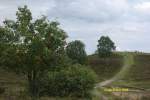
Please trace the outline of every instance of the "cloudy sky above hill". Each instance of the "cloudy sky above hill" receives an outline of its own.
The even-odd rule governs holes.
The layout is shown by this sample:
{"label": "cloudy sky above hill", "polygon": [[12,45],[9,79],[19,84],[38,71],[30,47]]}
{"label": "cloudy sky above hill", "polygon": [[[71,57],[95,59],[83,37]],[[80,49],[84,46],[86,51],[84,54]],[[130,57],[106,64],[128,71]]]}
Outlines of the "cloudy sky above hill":
{"label": "cloudy sky above hill", "polygon": [[150,52],[150,0],[0,0],[0,22],[2,22],[5,18],[10,19],[15,19],[15,13],[17,9],[18,6],[28,5],[32,12],[35,19],[41,15],[45,15],[50,19],[56,19],[61,23],[61,27],[67,32],[69,36],[68,41],[77,40],[82,40],[86,45],[86,49],[88,53],[92,53],[96,50],[97,42],[100,36],[105,35],[109,35],[116,44],[118,50],[137,50],[146,52]]}

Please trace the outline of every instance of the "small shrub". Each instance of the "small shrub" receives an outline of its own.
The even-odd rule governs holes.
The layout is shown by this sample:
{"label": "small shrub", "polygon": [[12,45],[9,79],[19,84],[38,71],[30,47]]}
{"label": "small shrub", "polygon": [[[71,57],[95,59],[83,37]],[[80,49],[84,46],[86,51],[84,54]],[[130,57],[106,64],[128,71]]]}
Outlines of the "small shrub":
{"label": "small shrub", "polygon": [[96,82],[96,74],[90,69],[86,67],[79,65],[74,65],[70,67],[62,70],[58,72],[49,72],[48,77],[48,82],[46,88],[46,93],[51,96],[62,96],[77,97],[81,98],[84,97],[88,97],[90,96],[90,92],[93,88]]}

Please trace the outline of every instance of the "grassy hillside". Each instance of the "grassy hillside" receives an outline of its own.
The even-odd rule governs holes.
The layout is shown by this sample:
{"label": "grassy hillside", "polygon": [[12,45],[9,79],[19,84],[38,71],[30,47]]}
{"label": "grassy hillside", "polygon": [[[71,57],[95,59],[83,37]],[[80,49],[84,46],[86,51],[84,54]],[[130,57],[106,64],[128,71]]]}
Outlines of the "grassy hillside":
{"label": "grassy hillside", "polygon": [[[124,86],[135,87],[139,88],[150,89],[150,55],[146,54],[139,54],[131,53],[132,56],[133,54],[133,61],[134,59],[132,66],[130,66],[128,70],[124,71],[122,71],[123,73],[123,77],[119,80],[116,81],[111,84],[112,86],[116,85],[117,86]],[[26,82],[24,78],[11,72],[8,72],[4,70],[0,69],[0,91],[1,93],[1,88],[3,89],[4,87],[5,91],[5,92],[1,94],[0,95],[0,100],[30,100],[25,91]],[[124,61],[124,57],[120,55],[124,55],[122,54],[117,54],[119,53],[115,54],[109,58],[107,59],[101,59],[96,55],[90,55],[88,58],[88,63],[91,68],[96,72],[98,76],[100,81],[106,80],[111,78],[115,75],[122,70],[122,66],[126,65],[123,63],[127,62],[130,63],[130,61]],[[59,99],[53,98],[44,98],[41,100],[57,100]],[[71,100],[66,98],[63,100]],[[97,99],[92,99],[95,100],[99,100]],[[128,57],[130,56],[125,56]],[[126,59],[128,59],[127,57]]]}
{"label": "grassy hillside", "polygon": [[100,81],[103,81],[112,77],[117,73],[118,73],[123,65],[123,56],[122,56],[118,54],[113,54],[111,57],[103,59],[104,58],[100,58],[96,55],[91,55],[88,57],[88,61],[89,65],[97,74]]}
{"label": "grassy hillside", "polygon": [[130,79],[128,80],[141,81],[145,81],[150,80],[150,55],[143,55],[139,54],[141,55],[135,55],[134,59],[134,63],[133,66],[132,66],[127,74],[126,78]]}
{"label": "grassy hillside", "polygon": [[140,88],[149,89],[150,89],[150,84],[149,86],[150,82],[150,55],[148,54],[135,54],[134,57],[134,63],[130,68],[125,74],[124,78],[120,81],[119,82],[115,82],[115,84],[118,84],[131,86]]}
{"label": "grassy hillside", "polygon": [[[150,56],[149,54],[145,54],[129,52],[124,52],[126,53],[119,53],[124,56],[123,66],[122,66],[120,71],[111,78],[103,82],[101,82],[98,85],[98,89],[103,89],[100,92],[104,98],[107,98],[109,100],[107,97],[112,97],[113,99],[109,99],[112,100],[150,100],[150,65],[149,60],[150,62]],[[128,88],[129,90],[129,92],[104,92],[103,87],[110,88]],[[102,88],[101,85],[102,83],[106,83]],[[118,98],[119,99],[114,99],[116,98]],[[109,95],[104,95],[107,94]]]}
{"label": "grassy hillside", "polygon": [[[5,91],[4,93],[0,94],[0,100],[29,100],[29,98],[26,93],[25,90],[26,92],[25,88],[27,83],[26,83],[25,79],[14,73],[5,71],[6,70],[0,69],[0,88],[4,89]],[[119,71],[122,65],[123,59],[122,59],[123,57],[118,55],[114,55],[112,56],[108,59],[106,59],[106,61],[103,59],[99,59],[98,56],[94,55],[90,55],[92,56],[89,56],[89,64],[92,68],[93,69],[94,69],[99,76],[99,78],[101,81],[109,78],[113,75]],[[55,98],[51,99],[49,100],[55,100]],[[47,100],[46,98],[43,100]],[[66,100],[66,98],[64,99]]]}

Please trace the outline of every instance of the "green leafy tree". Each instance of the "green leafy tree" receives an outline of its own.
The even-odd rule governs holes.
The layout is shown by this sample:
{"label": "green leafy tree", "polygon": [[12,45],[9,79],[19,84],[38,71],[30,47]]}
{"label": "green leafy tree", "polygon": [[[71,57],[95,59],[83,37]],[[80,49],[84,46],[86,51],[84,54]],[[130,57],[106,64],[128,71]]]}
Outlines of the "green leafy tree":
{"label": "green leafy tree", "polygon": [[6,66],[10,69],[15,71],[15,72],[24,74],[27,77],[28,81],[29,91],[32,97],[36,100],[39,95],[40,91],[40,84],[38,84],[44,74],[49,70],[55,70],[59,69],[59,66],[63,66],[64,58],[65,54],[64,51],[64,47],[66,43],[67,34],[60,28],[59,27],[59,23],[55,21],[50,22],[50,21],[45,18],[44,16],[38,19],[34,20],[32,20],[32,15],[30,11],[26,6],[18,8],[16,15],[17,17],[18,18],[14,21],[8,20],[4,21],[4,25],[0,27],[0,43],[4,46],[8,46],[4,48],[2,46],[0,50],[5,49],[1,54],[1,58],[3,58],[3,61],[1,61],[2,64]]}
{"label": "green leafy tree", "polygon": [[66,50],[66,52],[70,59],[71,58],[72,59],[74,63],[85,64],[87,59],[87,55],[85,50],[85,46],[81,41],[77,40],[71,42],[67,45]]}
{"label": "green leafy tree", "polygon": [[98,50],[97,50],[99,57],[105,57],[103,58],[108,57],[112,54],[113,49],[114,51],[116,47],[115,46],[114,42],[107,36],[102,36],[98,41],[98,46],[97,44]]}

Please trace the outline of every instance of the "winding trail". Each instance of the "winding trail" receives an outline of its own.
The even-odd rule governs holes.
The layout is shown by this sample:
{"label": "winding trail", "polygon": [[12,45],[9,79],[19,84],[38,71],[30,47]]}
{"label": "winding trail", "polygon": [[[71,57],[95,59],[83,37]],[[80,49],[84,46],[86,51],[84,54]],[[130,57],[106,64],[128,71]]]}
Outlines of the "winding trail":
{"label": "winding trail", "polygon": [[[108,85],[115,81],[122,79],[130,68],[134,63],[134,55],[130,53],[124,53],[122,54],[124,58],[124,63],[120,71],[110,79],[107,80],[99,83],[95,86],[95,90],[97,88],[103,88]],[[99,92],[96,93],[98,97],[100,94],[102,96],[102,100],[108,100],[108,96],[107,98],[104,94],[103,96],[103,93],[97,93]]]}
{"label": "winding trail", "polygon": [[134,63],[134,58],[133,54],[127,53],[125,53],[123,54],[124,58],[124,64],[120,71],[113,77],[110,79],[103,82],[98,83],[96,86],[97,87],[103,87],[112,83],[113,82],[118,80],[124,77],[124,76],[130,68]]}

